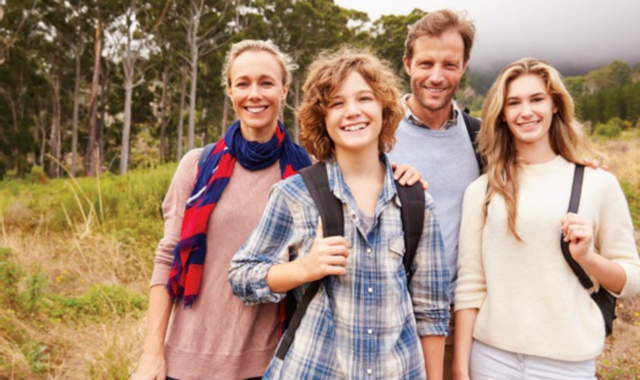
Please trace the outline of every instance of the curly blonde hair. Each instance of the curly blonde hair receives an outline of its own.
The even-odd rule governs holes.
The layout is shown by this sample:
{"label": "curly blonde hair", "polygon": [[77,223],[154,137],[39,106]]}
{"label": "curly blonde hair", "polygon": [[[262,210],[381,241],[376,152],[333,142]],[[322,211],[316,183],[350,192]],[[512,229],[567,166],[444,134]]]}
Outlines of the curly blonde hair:
{"label": "curly blonde hair", "polygon": [[504,199],[508,215],[508,228],[519,241],[520,238],[516,231],[516,223],[519,185],[518,174],[523,163],[517,156],[514,138],[504,118],[504,108],[508,87],[516,78],[526,75],[535,75],[542,79],[557,111],[553,116],[549,132],[549,139],[553,151],[570,162],[581,163],[581,157],[588,155],[602,155],[590,147],[585,139],[582,125],[575,118],[574,103],[557,70],[544,61],[531,58],[524,58],[506,66],[500,73],[490,89],[482,108],[482,126],[478,135],[478,151],[485,158],[489,185],[484,205],[484,215],[486,220],[488,203],[493,195],[497,193]]}
{"label": "curly blonde hair", "polygon": [[304,96],[296,112],[300,122],[300,140],[307,151],[319,160],[325,160],[335,153],[335,147],[327,131],[325,120],[329,100],[349,74],[356,72],[360,74],[372,89],[375,97],[382,105],[382,127],[378,143],[379,152],[388,152],[395,143],[395,131],[404,114],[404,110],[400,102],[400,82],[387,62],[380,60],[368,51],[347,47],[343,47],[334,52],[322,52],[309,68],[309,73],[303,87]]}

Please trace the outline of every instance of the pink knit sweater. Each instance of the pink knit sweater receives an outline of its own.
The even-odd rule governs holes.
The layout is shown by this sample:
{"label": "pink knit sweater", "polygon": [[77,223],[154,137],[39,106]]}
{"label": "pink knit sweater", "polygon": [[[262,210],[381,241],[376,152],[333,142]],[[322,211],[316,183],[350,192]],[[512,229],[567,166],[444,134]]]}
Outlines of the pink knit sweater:
{"label": "pink knit sweater", "polygon": [[[169,377],[180,379],[242,379],[262,376],[268,365],[278,343],[278,304],[269,304],[247,307],[232,293],[227,277],[230,260],[248,237],[254,226],[259,221],[266,206],[270,187],[280,180],[280,168],[278,161],[267,169],[256,171],[248,171],[236,163],[232,177],[210,219],[207,237],[207,254],[199,297],[192,308],[185,310],[181,304],[173,308],[166,338],[165,353]],[[192,190],[202,149],[196,149],[187,153],[180,163],[163,204],[165,223],[164,235],[157,248],[151,286],[165,286],[173,259],[171,252],[178,241],[186,202]]]}

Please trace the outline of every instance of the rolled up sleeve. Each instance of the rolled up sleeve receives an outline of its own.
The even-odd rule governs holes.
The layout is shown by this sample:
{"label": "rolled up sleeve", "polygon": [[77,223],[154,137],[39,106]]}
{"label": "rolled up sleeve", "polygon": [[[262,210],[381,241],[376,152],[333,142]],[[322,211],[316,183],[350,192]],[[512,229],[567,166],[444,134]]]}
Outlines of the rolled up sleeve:
{"label": "rolled up sleeve", "polygon": [[283,193],[276,185],[273,190],[264,213],[260,221],[256,226],[248,239],[233,257],[228,274],[228,279],[234,294],[240,298],[247,305],[270,302],[278,302],[283,299],[286,293],[275,293],[268,287],[266,279],[269,269],[274,265],[288,262],[290,257],[289,252],[289,244],[293,234],[294,221]]}
{"label": "rolled up sleeve", "polygon": [[410,285],[410,290],[417,326],[418,335],[423,336],[432,335],[445,336],[449,334],[450,302],[447,291],[449,284],[449,272],[444,255],[444,245],[436,215],[434,201],[430,195],[426,193],[425,217],[422,236],[420,240],[412,268],[414,274]]}

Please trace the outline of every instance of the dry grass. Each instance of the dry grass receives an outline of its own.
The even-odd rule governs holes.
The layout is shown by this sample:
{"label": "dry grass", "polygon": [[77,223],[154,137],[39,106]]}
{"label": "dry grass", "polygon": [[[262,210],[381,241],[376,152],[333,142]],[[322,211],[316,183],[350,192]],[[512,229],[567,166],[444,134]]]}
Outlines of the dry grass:
{"label": "dry grass", "polygon": [[[136,178],[130,176],[125,186],[118,182],[111,183],[103,207],[102,196],[90,200],[79,190],[72,190],[73,196],[63,203],[70,218],[54,216],[45,212],[49,207],[58,211],[63,207],[24,202],[11,202],[0,196],[0,247],[10,247],[12,263],[22,272],[15,291],[21,295],[13,301],[4,301],[0,288],[0,379],[127,379],[139,360],[145,327],[144,311],[129,305],[140,295],[147,295],[152,266],[154,249],[161,226],[160,221],[149,217],[159,206],[152,205],[144,216],[131,216],[124,226],[111,223],[124,217],[118,207],[124,202],[134,206],[141,199],[151,199],[157,203],[157,195],[141,195],[132,191],[123,200],[112,193],[137,186]],[[605,380],[617,379],[622,380],[640,379],[640,296],[633,300],[621,300],[613,336],[607,340],[605,352],[598,361],[598,378]],[[640,190],[640,134],[627,133],[617,141],[596,141],[597,147],[609,156],[609,170]],[[106,304],[99,310],[87,310],[78,300],[89,295]],[[114,284],[126,288],[127,292],[108,292]],[[165,174],[158,173],[156,183],[163,183]],[[41,188],[37,194],[51,195]],[[96,285],[105,287],[91,293]],[[139,226],[132,222],[144,219]],[[151,181],[138,180],[143,185]],[[75,185],[66,188],[81,189]]]}

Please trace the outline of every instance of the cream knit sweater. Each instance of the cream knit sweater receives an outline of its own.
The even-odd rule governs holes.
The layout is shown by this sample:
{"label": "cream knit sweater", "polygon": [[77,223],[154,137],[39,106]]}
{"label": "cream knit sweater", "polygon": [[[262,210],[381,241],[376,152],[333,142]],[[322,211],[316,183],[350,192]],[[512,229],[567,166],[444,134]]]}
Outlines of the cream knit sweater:
{"label": "cream knit sweater", "polygon": [[[489,204],[487,221],[484,225],[482,208],[487,187],[487,176],[483,175],[470,185],[465,193],[459,245],[458,282],[455,298],[455,309],[480,308],[474,329],[474,338],[486,344],[507,351],[569,361],[580,361],[594,358],[602,352],[605,338],[604,323],[600,311],[569,267],[562,255],[560,247],[560,220],[567,211],[575,166],[559,156],[548,163],[524,166],[521,173],[516,229],[523,242],[518,242],[508,228],[506,207],[501,196],[494,196]],[[593,221],[595,227],[594,250],[623,267],[628,278],[620,297],[631,297],[640,291],[640,263],[634,239],[632,223],[626,199],[615,177],[606,171],[587,168],[585,172],[579,214]]]}

